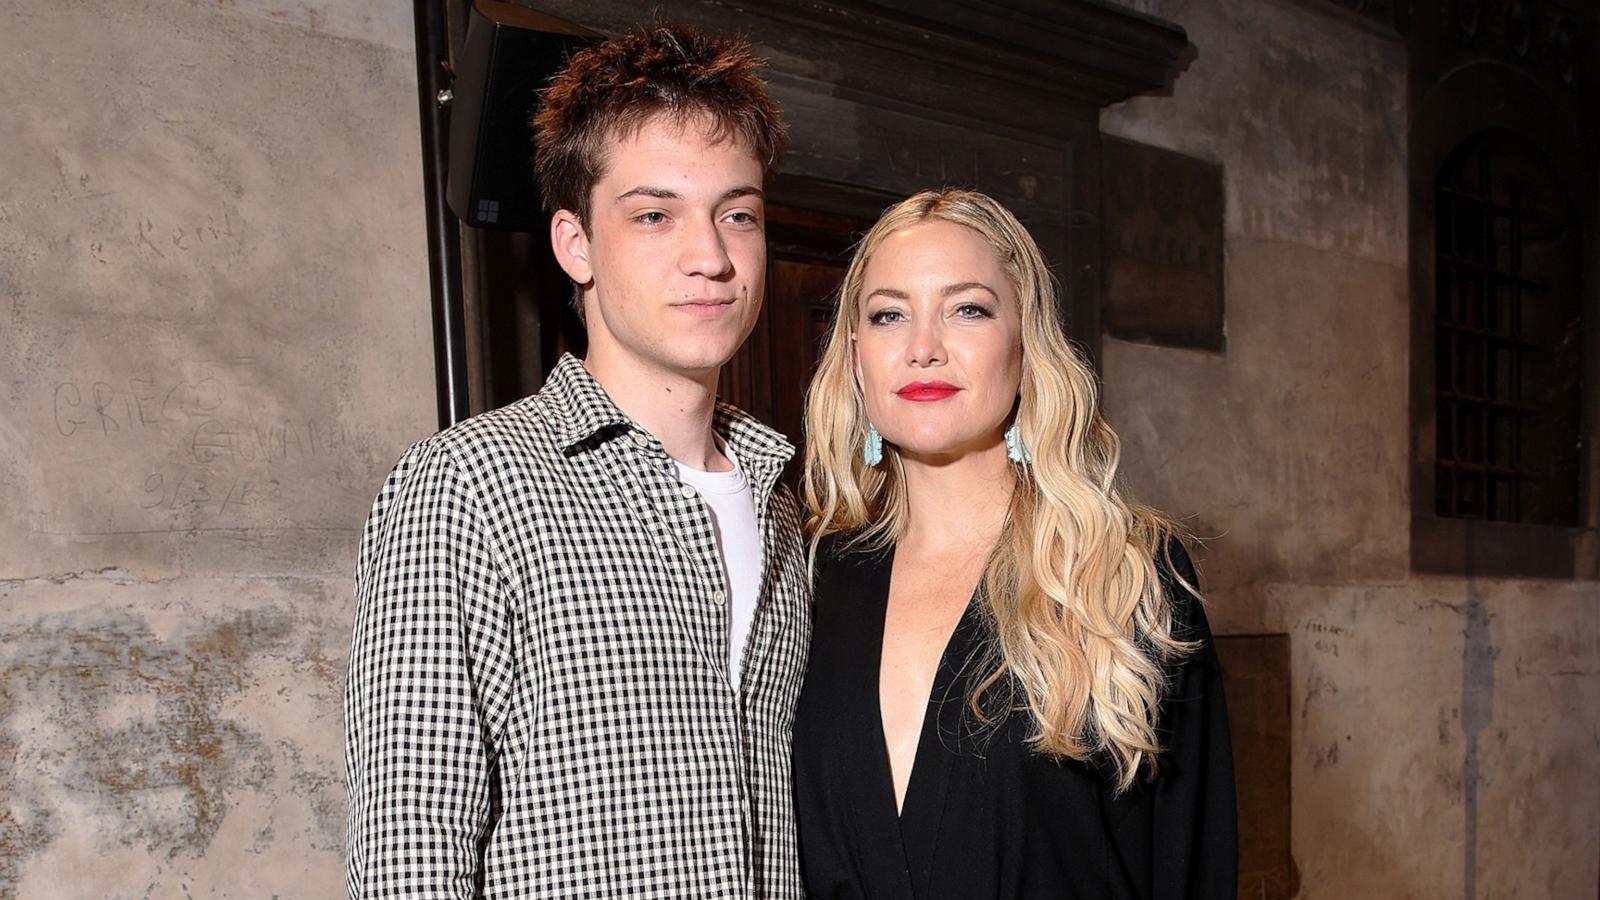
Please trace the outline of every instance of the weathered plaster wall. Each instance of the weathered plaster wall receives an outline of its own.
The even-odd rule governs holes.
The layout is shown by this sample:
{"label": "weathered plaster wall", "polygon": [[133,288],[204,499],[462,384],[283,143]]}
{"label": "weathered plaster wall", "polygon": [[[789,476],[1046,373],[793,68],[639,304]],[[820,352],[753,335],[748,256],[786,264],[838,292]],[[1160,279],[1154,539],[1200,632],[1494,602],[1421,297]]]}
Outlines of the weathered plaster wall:
{"label": "weathered plaster wall", "polygon": [[1287,0],[1139,0],[1134,6],[1185,26],[1199,54],[1168,96],[1135,99],[1103,114],[1104,131],[1221,163],[1225,170],[1227,352],[1220,355],[1105,341],[1108,412],[1126,440],[1126,472],[1141,497],[1183,517],[1209,542],[1202,567],[1217,630],[1235,633],[1285,632],[1292,638],[1293,848],[1305,898],[1590,898],[1600,875],[1600,584],[1417,577],[1409,573],[1409,417],[1405,58],[1401,43],[1307,2]]}
{"label": "weathered plaster wall", "polygon": [[67,0],[5,5],[0,24],[0,497],[0,793],[0,897],[328,897],[342,892],[343,807],[339,693],[352,613],[349,580],[358,528],[384,471],[407,442],[432,429],[435,412],[409,5],[324,0]]}

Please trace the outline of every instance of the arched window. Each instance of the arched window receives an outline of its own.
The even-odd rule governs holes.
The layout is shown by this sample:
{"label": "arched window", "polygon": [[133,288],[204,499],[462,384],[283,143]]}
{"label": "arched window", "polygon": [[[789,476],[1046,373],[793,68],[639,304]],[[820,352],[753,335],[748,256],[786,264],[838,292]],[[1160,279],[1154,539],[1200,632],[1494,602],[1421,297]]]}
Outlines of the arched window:
{"label": "arched window", "polygon": [[1434,510],[1438,516],[1518,523],[1571,526],[1580,524],[1581,470],[1581,274],[1582,242],[1578,222],[1549,164],[1530,143],[1507,130],[1482,131],[1466,139],[1448,156],[1435,181],[1435,435]]}

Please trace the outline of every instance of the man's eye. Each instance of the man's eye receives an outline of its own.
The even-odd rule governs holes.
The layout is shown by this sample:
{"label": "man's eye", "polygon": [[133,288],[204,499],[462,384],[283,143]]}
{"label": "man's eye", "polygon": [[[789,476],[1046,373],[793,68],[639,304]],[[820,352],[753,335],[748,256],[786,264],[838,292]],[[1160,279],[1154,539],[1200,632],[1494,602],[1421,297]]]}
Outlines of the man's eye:
{"label": "man's eye", "polygon": [[742,225],[753,225],[759,222],[753,213],[746,211],[739,211],[730,214],[727,218],[731,223]]}
{"label": "man's eye", "polygon": [[666,214],[658,211],[651,211],[639,214],[634,220],[646,225],[657,225],[665,223],[668,220]]}

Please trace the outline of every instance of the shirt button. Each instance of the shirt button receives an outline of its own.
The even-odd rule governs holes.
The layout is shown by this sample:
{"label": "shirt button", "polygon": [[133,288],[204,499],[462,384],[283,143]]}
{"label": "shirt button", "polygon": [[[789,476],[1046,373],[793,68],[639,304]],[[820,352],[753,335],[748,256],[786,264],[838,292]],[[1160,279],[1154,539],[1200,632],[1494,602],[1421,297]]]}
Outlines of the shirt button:
{"label": "shirt button", "polygon": [[695,499],[696,495],[695,489],[689,485],[683,485],[680,491],[682,497],[687,500]]}
{"label": "shirt button", "polygon": [[713,593],[712,598],[715,603],[720,604],[725,601],[725,592],[718,590]]}
{"label": "shirt button", "polygon": [[641,432],[637,431],[633,431],[630,435],[632,442],[638,447],[643,448],[647,446],[648,442],[648,438]]}

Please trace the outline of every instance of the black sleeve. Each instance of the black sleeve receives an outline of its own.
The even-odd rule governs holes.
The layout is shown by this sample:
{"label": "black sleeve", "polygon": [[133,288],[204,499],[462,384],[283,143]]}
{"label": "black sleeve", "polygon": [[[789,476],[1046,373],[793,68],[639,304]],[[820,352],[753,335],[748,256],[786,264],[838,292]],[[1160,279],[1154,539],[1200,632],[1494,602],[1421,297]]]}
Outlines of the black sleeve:
{"label": "black sleeve", "polygon": [[823,584],[830,568],[837,558],[839,537],[837,533],[831,533],[822,536],[817,543],[814,558],[811,554],[812,548],[812,537],[806,534],[805,541],[806,558],[810,568],[810,580],[814,601],[818,586]]}
{"label": "black sleeve", "polygon": [[[1195,649],[1175,667],[1160,729],[1164,745],[1154,785],[1151,838],[1152,892],[1153,900],[1234,900],[1237,880],[1237,819],[1232,752],[1221,670],[1202,603],[1162,571],[1173,607],[1177,637],[1197,643]],[[1198,589],[1198,582],[1191,560],[1180,543],[1174,538],[1166,549],[1171,568]]]}
{"label": "black sleeve", "polygon": [[[822,536],[818,542],[811,582],[814,595],[814,599],[822,595],[819,586],[823,585],[834,569],[839,567],[850,568],[851,559],[863,558],[873,554],[857,545],[852,545],[853,533],[841,532],[833,532]],[[805,547],[809,559],[811,537],[807,535]]]}

